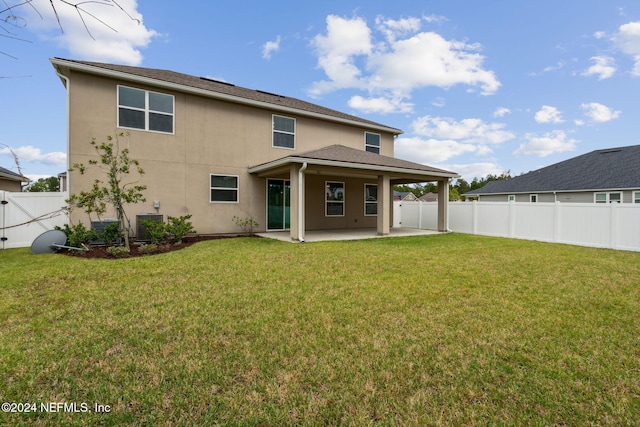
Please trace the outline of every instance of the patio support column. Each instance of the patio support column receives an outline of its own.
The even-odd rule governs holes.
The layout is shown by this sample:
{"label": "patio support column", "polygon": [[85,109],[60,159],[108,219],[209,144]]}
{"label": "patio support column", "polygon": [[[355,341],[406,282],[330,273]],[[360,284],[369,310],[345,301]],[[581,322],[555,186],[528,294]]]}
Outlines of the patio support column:
{"label": "patio support column", "polygon": [[377,231],[378,235],[388,235],[390,231],[391,214],[392,204],[391,184],[389,175],[378,176],[378,185],[377,218]]}
{"label": "patio support column", "polygon": [[305,229],[305,210],[304,206],[305,184],[304,173],[299,173],[302,165],[298,164],[292,164],[290,168],[290,236],[292,240],[300,240],[301,237],[304,241]]}
{"label": "patio support column", "polygon": [[438,181],[438,231],[443,232],[449,232],[448,215],[449,191],[449,179],[446,179]]}

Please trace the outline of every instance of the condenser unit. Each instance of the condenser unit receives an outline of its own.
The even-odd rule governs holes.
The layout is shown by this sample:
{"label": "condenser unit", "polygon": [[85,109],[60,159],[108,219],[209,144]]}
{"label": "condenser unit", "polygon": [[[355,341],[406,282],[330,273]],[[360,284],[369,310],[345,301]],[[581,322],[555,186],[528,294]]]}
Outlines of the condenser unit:
{"label": "condenser unit", "polygon": [[121,222],[117,219],[104,218],[101,220],[91,220],[91,229],[98,235],[98,239],[91,241],[91,244],[100,245],[104,244],[104,240],[102,238],[103,232],[106,227],[113,223],[119,224]]}
{"label": "condenser unit", "polygon": [[136,241],[146,242],[151,241],[151,239],[146,229],[146,228],[142,222],[144,220],[150,220],[159,222],[163,222],[163,214],[137,214],[136,217]]}

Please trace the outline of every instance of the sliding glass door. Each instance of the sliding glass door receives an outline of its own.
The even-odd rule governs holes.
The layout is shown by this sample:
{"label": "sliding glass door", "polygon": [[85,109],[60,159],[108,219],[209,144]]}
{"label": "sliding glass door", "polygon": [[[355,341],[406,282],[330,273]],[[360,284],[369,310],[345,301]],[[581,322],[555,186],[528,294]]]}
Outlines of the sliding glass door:
{"label": "sliding glass door", "polygon": [[267,230],[285,230],[290,228],[290,180],[267,179]]}

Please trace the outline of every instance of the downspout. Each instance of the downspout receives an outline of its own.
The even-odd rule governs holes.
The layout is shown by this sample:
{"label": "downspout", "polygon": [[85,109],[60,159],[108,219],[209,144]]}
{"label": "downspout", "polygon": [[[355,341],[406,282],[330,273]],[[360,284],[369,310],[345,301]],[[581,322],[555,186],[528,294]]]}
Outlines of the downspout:
{"label": "downspout", "polygon": [[300,243],[304,243],[303,230],[303,205],[304,181],[304,173],[308,166],[307,162],[304,162],[298,173],[298,239]]}
{"label": "downspout", "polygon": [[[67,154],[66,169],[66,193],[69,194],[70,190],[70,184],[71,180],[69,170],[70,136],[70,79],[66,76],[60,73],[56,66],[56,73],[58,77],[65,81],[66,97],[66,150]],[[68,217],[67,221],[70,219]]]}

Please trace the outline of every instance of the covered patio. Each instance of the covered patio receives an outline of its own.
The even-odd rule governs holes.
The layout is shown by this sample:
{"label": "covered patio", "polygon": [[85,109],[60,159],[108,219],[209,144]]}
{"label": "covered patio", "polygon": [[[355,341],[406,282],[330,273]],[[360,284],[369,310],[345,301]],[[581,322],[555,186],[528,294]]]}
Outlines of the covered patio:
{"label": "covered patio", "polygon": [[[316,150],[288,156],[248,168],[249,173],[266,181],[277,179],[287,183],[287,208],[289,223],[280,231],[273,230],[269,233],[288,233],[290,240],[302,242],[308,239],[312,230],[318,236],[324,232],[326,236],[356,232],[359,236],[374,227],[377,236],[390,236],[393,221],[393,185],[427,182],[438,182],[438,232],[449,231],[447,210],[449,181],[458,176],[456,173],[412,162],[339,145],[333,145]],[[336,189],[341,192],[336,197]]]}
{"label": "covered patio", "polygon": [[[373,228],[358,229],[320,230],[307,231],[305,234],[305,242],[335,241],[346,240],[360,240],[376,238],[393,237],[421,236],[443,234],[443,232],[432,230],[428,230],[409,228],[392,227],[388,235],[384,236],[377,233],[377,229]],[[258,236],[288,242],[297,242],[291,239],[289,230],[285,231],[257,233]]]}

